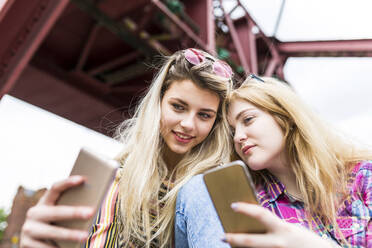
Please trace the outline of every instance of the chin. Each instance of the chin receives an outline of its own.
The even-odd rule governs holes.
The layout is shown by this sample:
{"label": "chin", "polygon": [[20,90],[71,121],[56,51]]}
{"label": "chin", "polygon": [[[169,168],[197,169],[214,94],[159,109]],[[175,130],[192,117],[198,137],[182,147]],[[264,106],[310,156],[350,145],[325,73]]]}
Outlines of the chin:
{"label": "chin", "polygon": [[171,149],[171,151],[177,154],[182,155],[186,154],[190,149],[185,148],[173,147],[175,148]]}
{"label": "chin", "polygon": [[251,170],[255,171],[259,171],[265,169],[266,169],[265,163],[259,162],[260,161],[255,161],[251,159],[247,159],[249,160],[245,160],[245,162]]}

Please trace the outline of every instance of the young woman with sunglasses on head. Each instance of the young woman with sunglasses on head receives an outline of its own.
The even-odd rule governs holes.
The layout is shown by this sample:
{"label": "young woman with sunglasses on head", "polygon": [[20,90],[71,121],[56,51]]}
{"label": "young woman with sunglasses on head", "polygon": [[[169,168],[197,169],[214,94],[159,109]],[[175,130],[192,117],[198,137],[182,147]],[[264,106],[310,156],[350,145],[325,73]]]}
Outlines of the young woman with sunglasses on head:
{"label": "young woman with sunglasses on head", "polygon": [[195,177],[182,187],[177,198],[175,226],[176,247],[208,247],[230,247],[227,243],[239,247],[364,247],[372,247],[372,160],[372,152],[363,150],[348,142],[314,115],[301,101],[288,85],[269,78],[261,79],[252,76],[228,97],[227,114],[229,123],[233,131],[233,140],[236,153],[248,166],[254,179],[259,206],[240,202],[232,204],[232,208],[239,213],[258,218],[267,228],[267,234],[225,234],[210,199],[201,175]]}
{"label": "young woman with sunglasses on head", "polygon": [[227,64],[202,51],[195,49],[185,49],[169,57],[155,77],[145,97],[140,101],[133,118],[124,121],[119,130],[120,137],[125,147],[118,159],[122,165],[109,191],[90,234],[77,230],[67,230],[50,224],[50,222],[62,219],[87,218],[93,215],[92,209],[54,206],[61,192],[82,182],[82,178],[73,177],[56,184],[46,193],[37,206],[29,210],[22,232],[21,247],[54,247],[44,240],[55,239],[66,239],[84,241],[88,238],[85,247],[172,247],[173,239],[174,208],[178,190],[187,180],[219,163],[228,161],[232,148],[227,139],[229,131],[228,124],[222,116],[221,108],[227,95],[232,88],[232,70]]}

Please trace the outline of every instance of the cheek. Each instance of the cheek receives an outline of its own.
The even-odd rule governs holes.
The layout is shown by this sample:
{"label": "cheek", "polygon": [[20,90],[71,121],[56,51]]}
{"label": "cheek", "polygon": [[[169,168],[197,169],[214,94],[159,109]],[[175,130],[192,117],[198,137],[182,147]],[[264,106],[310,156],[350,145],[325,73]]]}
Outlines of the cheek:
{"label": "cheek", "polygon": [[274,148],[272,148],[278,151],[276,152],[282,152],[284,149],[284,136],[282,135],[277,135],[276,139],[273,142],[273,143]]}
{"label": "cheek", "polygon": [[212,129],[214,122],[215,121],[211,122],[213,121],[209,122],[200,122],[198,125],[199,134],[203,139],[208,136]]}
{"label": "cheek", "polygon": [[267,141],[268,140],[270,139],[273,146],[278,148],[282,148],[284,141],[284,134],[281,128],[275,123],[276,124],[275,126],[273,125],[272,131],[270,133],[269,137],[267,137]]}
{"label": "cheek", "polygon": [[239,143],[234,141],[234,145],[235,151],[239,153],[240,151],[240,145],[238,144]]}
{"label": "cheek", "polygon": [[164,112],[163,112],[161,116],[160,125],[161,129],[163,134],[167,133],[172,127],[176,121],[174,119],[174,115],[173,117],[170,113]]}

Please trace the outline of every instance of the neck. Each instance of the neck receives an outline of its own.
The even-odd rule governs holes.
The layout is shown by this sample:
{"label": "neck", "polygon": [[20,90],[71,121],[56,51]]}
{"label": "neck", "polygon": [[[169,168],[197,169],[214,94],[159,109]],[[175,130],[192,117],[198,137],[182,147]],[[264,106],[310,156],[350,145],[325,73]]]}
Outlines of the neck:
{"label": "neck", "polygon": [[298,198],[302,198],[301,192],[297,184],[296,176],[294,172],[292,170],[287,164],[288,163],[282,163],[282,166],[278,167],[273,167],[278,169],[272,170],[270,168],[269,172],[275,176],[285,187],[287,192],[292,195]]}
{"label": "neck", "polygon": [[163,159],[167,167],[169,173],[171,173],[179,162],[180,162],[183,157],[183,155],[175,153],[168,148],[169,147],[165,145],[163,153]]}
{"label": "neck", "polygon": [[300,190],[298,187],[295,174],[292,172],[288,172],[286,173],[282,173],[284,174],[273,173],[274,176],[278,178],[278,179],[285,187],[287,192],[292,195],[298,198],[302,198]]}

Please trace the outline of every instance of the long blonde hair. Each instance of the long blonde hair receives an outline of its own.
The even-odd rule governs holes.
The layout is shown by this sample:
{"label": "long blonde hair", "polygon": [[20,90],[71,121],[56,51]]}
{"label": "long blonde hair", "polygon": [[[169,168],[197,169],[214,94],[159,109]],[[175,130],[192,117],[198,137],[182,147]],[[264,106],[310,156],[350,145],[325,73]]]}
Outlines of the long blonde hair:
{"label": "long blonde hair", "polygon": [[[232,88],[232,80],[215,75],[212,66],[213,60],[208,60],[198,65],[193,66],[185,58],[182,50],[169,57],[155,77],[147,93],[137,107],[133,118],[124,121],[118,130],[119,137],[125,146],[119,157],[122,167],[120,179],[119,197],[121,201],[120,208],[120,216],[123,228],[121,234],[125,242],[129,242],[132,238],[137,239],[145,243],[146,247],[150,247],[151,241],[157,237],[162,247],[170,246],[173,241],[173,226],[176,196],[179,188],[193,176],[202,172],[219,163],[228,161],[232,148],[228,138],[228,125],[221,109],[227,95]],[[215,123],[208,137],[198,145],[191,149],[176,166],[173,172],[168,170],[162,158],[162,150],[165,144],[160,134],[161,102],[164,93],[174,81],[188,79],[202,88],[215,92],[219,96],[220,104]],[[160,201],[158,197],[160,187],[163,181],[171,175],[174,179],[174,186]],[[155,209],[157,214],[154,223],[150,221],[150,209]],[[165,204],[161,210],[159,204]],[[205,53],[210,58],[214,58]]]}
{"label": "long blonde hair", "polygon": [[[272,115],[283,131],[285,139],[285,152],[289,163],[288,165],[294,172],[296,177],[297,183],[303,197],[303,200],[310,214],[318,215],[325,224],[332,224],[338,231],[338,226],[336,220],[336,210],[340,201],[339,196],[346,194],[347,180],[348,173],[354,164],[360,161],[372,158],[372,153],[359,148],[340,135],[331,128],[308,108],[288,85],[273,78],[263,78],[265,82],[261,82],[255,79],[248,79],[237,89],[233,91],[228,100],[230,102],[236,99],[241,99],[246,100],[260,109],[267,112]],[[264,182],[264,174],[257,172],[253,172],[256,182]]]}

